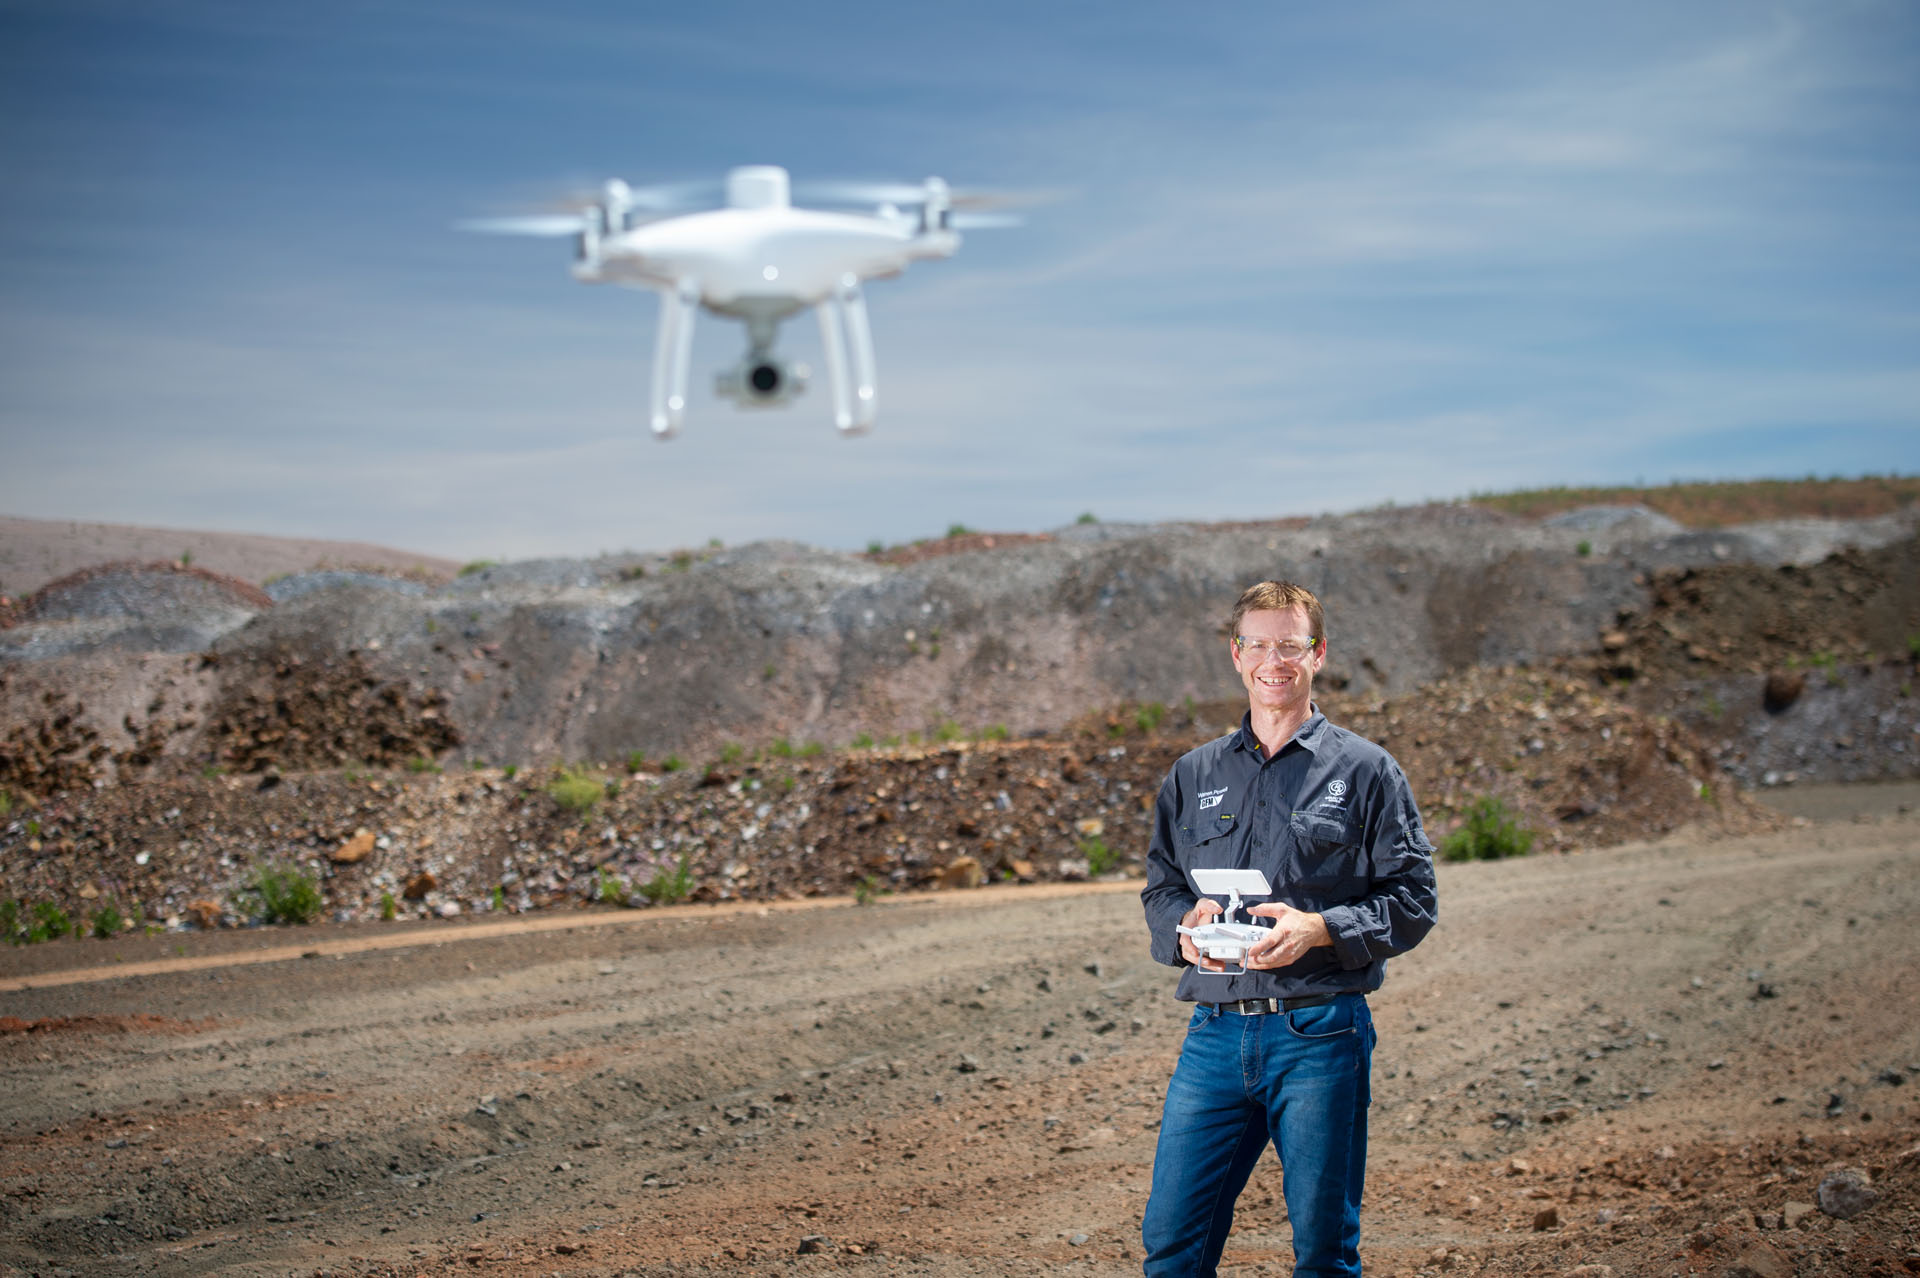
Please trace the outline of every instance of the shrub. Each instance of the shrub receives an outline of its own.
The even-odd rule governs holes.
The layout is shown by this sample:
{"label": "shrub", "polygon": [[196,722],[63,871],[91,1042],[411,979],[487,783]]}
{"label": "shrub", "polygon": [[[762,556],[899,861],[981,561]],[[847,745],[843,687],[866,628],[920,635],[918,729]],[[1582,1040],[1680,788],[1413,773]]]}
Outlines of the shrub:
{"label": "shrub", "polygon": [[1088,862],[1088,872],[1091,877],[1098,877],[1111,872],[1117,867],[1120,859],[1118,853],[1106,845],[1102,839],[1096,837],[1082,840],[1079,845],[1079,852]]}
{"label": "shrub", "polygon": [[1449,861],[1493,860],[1527,855],[1531,850],[1537,832],[1519,825],[1502,800],[1492,796],[1484,796],[1469,805],[1462,824],[1443,838],[1439,849],[1442,859]]}
{"label": "shrub", "polygon": [[296,869],[279,866],[263,866],[256,871],[253,883],[243,892],[245,912],[256,915],[265,923],[308,924],[319,916],[324,905],[317,882]]}
{"label": "shrub", "polygon": [[1005,741],[1009,739],[1009,731],[1004,723],[994,723],[981,730],[978,739],[985,741]]}
{"label": "shrub", "polygon": [[663,867],[656,871],[652,879],[637,889],[643,897],[653,904],[673,904],[683,900],[690,894],[693,886],[693,877],[688,854],[682,853],[674,870],[670,872]]}
{"label": "shrub", "polygon": [[627,771],[631,773],[637,773],[643,771],[646,766],[646,757],[643,751],[635,749],[629,751],[625,760]]}
{"label": "shrub", "polygon": [[853,749],[872,749],[875,744],[873,737],[864,731],[855,736],[850,744]]}
{"label": "shrub", "polygon": [[935,740],[942,743],[950,743],[962,739],[965,734],[958,724],[952,720],[943,718],[935,727],[932,735]]}
{"label": "shrub", "polygon": [[91,918],[91,933],[95,938],[106,939],[116,935],[122,930],[126,921],[125,917],[114,903],[109,900],[94,912]]}
{"label": "shrub", "polygon": [[966,524],[957,522],[950,525],[945,536],[952,538],[965,536],[970,534],[972,530]]}
{"label": "shrub", "polygon": [[1155,701],[1139,707],[1135,715],[1135,725],[1143,733],[1150,733],[1157,728],[1167,713],[1165,704]]}
{"label": "shrub", "polygon": [[722,765],[730,765],[738,762],[744,756],[744,747],[738,743],[728,742],[722,746],[719,758]]}
{"label": "shrub", "polygon": [[623,906],[628,902],[629,893],[626,885],[608,867],[602,866],[599,870],[594,892],[594,898],[598,903]]}
{"label": "shrub", "polygon": [[441,767],[433,758],[426,756],[413,756],[407,762],[407,767],[410,772],[417,774],[443,772]]}
{"label": "shrub", "polygon": [[497,566],[497,561],[482,559],[468,562],[459,569],[457,575],[463,577],[486,571],[491,568]]}
{"label": "shrub", "polygon": [[854,886],[854,903],[859,906],[869,905],[876,897],[887,894],[890,890],[874,874],[866,874]]}
{"label": "shrub", "polygon": [[682,769],[686,765],[678,754],[670,754],[661,762],[661,768],[664,773],[673,773]]}
{"label": "shrub", "polygon": [[1087,525],[1096,524],[1100,521],[1092,511],[1084,511],[1076,518],[1076,523],[1080,525]]}
{"label": "shrub", "polygon": [[396,899],[390,891],[383,891],[380,900],[380,918],[384,921],[392,921],[398,916],[398,905]]}
{"label": "shrub", "polygon": [[1585,557],[1590,556],[1592,551],[1592,545],[1590,541],[1583,539],[1576,544],[1576,552],[1578,556]]}
{"label": "shrub", "polygon": [[546,791],[562,809],[577,816],[583,816],[591,810],[605,793],[604,784],[584,772],[563,768],[547,786]]}

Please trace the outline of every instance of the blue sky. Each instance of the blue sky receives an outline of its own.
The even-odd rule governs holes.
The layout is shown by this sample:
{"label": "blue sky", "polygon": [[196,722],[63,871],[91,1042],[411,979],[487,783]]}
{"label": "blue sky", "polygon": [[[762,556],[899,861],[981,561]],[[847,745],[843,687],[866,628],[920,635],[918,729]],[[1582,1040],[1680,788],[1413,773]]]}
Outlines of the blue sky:
{"label": "blue sky", "polygon": [[[461,558],[581,554],[775,537],[853,548],[969,527],[1039,531],[1092,511],[1109,520],[1240,519],[1341,510],[1543,485],[1920,471],[1920,9],[1905,0],[1571,6],[1517,0],[1335,5],[583,3],[0,0],[0,514],[369,540]],[[713,176],[741,163],[783,163],[796,176],[1070,189],[1074,196],[869,290],[879,356],[881,423],[865,440],[834,436],[824,383],[784,410],[743,412],[710,396],[712,374],[745,350],[739,325],[702,316],[685,434],[661,445],[645,429],[655,299],[569,280],[564,242],[457,235],[450,224],[617,174],[637,183]],[[819,368],[817,326],[789,322],[782,350]]]}

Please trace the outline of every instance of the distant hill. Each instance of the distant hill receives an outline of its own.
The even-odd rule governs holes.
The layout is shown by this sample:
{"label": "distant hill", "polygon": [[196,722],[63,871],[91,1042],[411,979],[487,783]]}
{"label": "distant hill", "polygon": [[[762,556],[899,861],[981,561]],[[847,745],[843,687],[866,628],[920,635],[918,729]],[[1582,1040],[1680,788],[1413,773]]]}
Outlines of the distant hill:
{"label": "distant hill", "polygon": [[0,594],[21,598],[47,583],[80,569],[111,561],[186,561],[198,567],[258,584],[278,575],[327,568],[358,568],[440,581],[453,577],[461,566],[457,562],[422,553],[360,542],[293,538],[0,516]]}

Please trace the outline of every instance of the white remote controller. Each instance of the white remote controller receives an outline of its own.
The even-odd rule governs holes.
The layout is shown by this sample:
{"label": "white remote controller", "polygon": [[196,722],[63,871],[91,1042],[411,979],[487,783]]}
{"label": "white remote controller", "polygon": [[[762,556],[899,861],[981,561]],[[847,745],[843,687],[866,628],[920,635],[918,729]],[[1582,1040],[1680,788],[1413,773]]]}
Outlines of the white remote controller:
{"label": "white remote controller", "polygon": [[1223,962],[1238,962],[1239,968],[1218,970],[1201,969],[1205,974],[1230,976],[1245,974],[1247,951],[1269,935],[1272,929],[1255,924],[1235,922],[1234,917],[1241,905],[1241,892],[1261,896],[1270,894],[1271,888],[1263,873],[1256,869],[1195,869],[1189,872],[1195,884],[1204,895],[1226,894],[1229,899],[1224,913],[1215,920],[1196,927],[1177,926],[1177,932],[1192,939],[1197,950],[1205,957]]}

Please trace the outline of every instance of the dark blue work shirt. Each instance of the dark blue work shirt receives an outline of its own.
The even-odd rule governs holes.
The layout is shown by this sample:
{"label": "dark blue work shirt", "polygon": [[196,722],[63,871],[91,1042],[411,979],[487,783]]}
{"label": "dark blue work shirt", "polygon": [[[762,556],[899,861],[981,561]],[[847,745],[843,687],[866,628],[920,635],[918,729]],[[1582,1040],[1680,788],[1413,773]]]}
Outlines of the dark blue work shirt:
{"label": "dark blue work shirt", "polygon": [[[1405,774],[1385,749],[1327,721],[1317,709],[1275,756],[1266,758],[1246,716],[1238,730],[1190,751],[1175,763],[1159,791],[1142,898],[1156,961],[1185,967],[1176,998],[1210,1003],[1250,998],[1283,998],[1379,988],[1386,959],[1416,946],[1437,920],[1437,901],[1432,852]],[[1274,888],[1270,896],[1245,898],[1235,922],[1268,922],[1248,915],[1247,908],[1271,899],[1323,916],[1333,945],[1315,948],[1287,968],[1229,976],[1186,965],[1175,927],[1201,896],[1186,872],[1195,868],[1257,868]]]}

